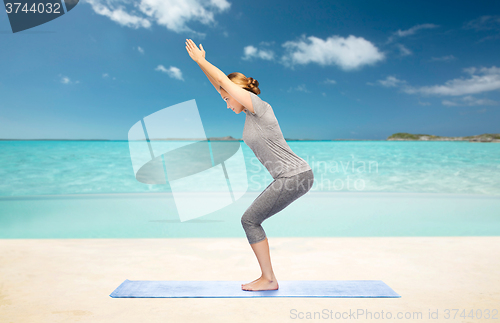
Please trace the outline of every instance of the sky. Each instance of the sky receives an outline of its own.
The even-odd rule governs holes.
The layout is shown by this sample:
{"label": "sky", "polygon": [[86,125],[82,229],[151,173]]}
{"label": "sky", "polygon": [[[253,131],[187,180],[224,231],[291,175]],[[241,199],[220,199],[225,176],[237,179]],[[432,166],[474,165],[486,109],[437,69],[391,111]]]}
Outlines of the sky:
{"label": "sky", "polygon": [[403,132],[444,136],[465,136],[500,132],[500,1],[359,1],[314,1],[272,0],[263,1],[195,0],[81,0],[75,8],[63,16],[28,30],[12,33],[7,13],[0,13],[0,139],[90,139],[127,140],[129,130],[136,122],[157,111],[182,102],[195,99],[207,138],[229,136],[241,139],[246,116],[244,112],[237,114],[230,110],[199,67],[188,55],[184,41],[189,38],[206,50],[206,60],[226,74],[239,72],[258,81],[262,99],[271,105],[285,138],[321,140],[338,139],[359,139],[382,140],[397,132]]}

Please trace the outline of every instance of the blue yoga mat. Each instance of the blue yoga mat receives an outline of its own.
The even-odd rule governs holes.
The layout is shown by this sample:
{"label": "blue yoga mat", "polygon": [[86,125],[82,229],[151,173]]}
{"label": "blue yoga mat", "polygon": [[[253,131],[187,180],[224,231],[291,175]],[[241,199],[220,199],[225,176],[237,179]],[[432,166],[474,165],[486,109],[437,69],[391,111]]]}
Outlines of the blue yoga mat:
{"label": "blue yoga mat", "polygon": [[395,292],[381,280],[322,281],[312,280],[290,281],[279,281],[279,290],[257,291],[246,291],[241,289],[241,284],[248,283],[243,281],[132,281],[127,279],[108,296],[115,298],[235,298],[258,297],[324,297],[347,298],[397,298],[401,296]]}

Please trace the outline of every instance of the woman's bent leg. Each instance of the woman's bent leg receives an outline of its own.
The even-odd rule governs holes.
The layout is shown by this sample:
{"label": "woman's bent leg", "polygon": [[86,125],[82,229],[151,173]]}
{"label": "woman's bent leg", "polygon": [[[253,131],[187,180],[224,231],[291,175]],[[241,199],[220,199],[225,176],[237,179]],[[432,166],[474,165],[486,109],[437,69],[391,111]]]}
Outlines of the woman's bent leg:
{"label": "woman's bent leg", "polygon": [[314,180],[312,171],[302,173],[292,177],[275,179],[257,198],[247,210],[242,218],[242,223],[252,248],[258,260],[262,273],[261,277],[250,283],[242,285],[242,289],[249,290],[269,290],[278,289],[278,284],[273,272],[270,257],[268,241],[261,224],[264,220],[280,211],[290,204],[299,197],[305,194],[311,187]]}
{"label": "woman's bent leg", "polygon": [[250,244],[255,244],[265,239],[266,235],[261,225],[263,221],[272,215],[271,212],[277,201],[281,193],[282,187],[284,186],[285,178],[278,178],[273,180],[268,186],[254,201],[247,209],[241,218],[241,222],[246,234],[248,240]]}
{"label": "woman's bent leg", "polygon": [[261,224],[266,219],[282,210],[294,201],[309,191],[313,184],[314,178],[312,170],[310,170],[288,178],[278,178],[273,181],[256,199],[245,212],[241,218],[241,222],[250,244],[256,243],[264,240],[266,236]]}

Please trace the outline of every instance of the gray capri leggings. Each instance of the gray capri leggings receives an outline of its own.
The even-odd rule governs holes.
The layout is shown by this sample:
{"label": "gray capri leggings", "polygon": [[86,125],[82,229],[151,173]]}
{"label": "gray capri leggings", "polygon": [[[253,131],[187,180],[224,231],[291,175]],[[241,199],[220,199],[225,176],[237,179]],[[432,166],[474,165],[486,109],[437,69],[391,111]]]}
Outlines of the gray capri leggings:
{"label": "gray capri leggings", "polygon": [[309,170],[290,177],[275,178],[268,186],[255,200],[244,213],[241,219],[241,222],[246,234],[249,243],[252,244],[259,242],[265,239],[266,235],[261,225],[263,221],[282,210],[294,201],[309,191],[313,184],[314,180],[313,170]]}

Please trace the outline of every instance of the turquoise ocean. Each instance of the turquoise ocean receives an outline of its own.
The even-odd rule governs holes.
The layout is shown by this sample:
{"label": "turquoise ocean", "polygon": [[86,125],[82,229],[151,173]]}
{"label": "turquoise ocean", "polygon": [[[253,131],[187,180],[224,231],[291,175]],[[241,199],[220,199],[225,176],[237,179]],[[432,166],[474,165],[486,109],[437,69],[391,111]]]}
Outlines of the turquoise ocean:
{"label": "turquoise ocean", "polygon": [[[437,236],[500,235],[500,143],[395,141],[287,141],[292,150],[310,164],[315,176],[314,186],[306,195],[263,223],[268,237],[311,236]],[[244,196],[226,207],[190,221],[180,222],[170,184],[143,184],[135,178],[128,141],[0,141],[0,238],[164,238],[203,237],[245,237],[240,221],[241,214],[273,179],[246,144],[241,143],[245,164],[248,189]],[[210,181],[199,180],[199,187],[210,191]]]}

